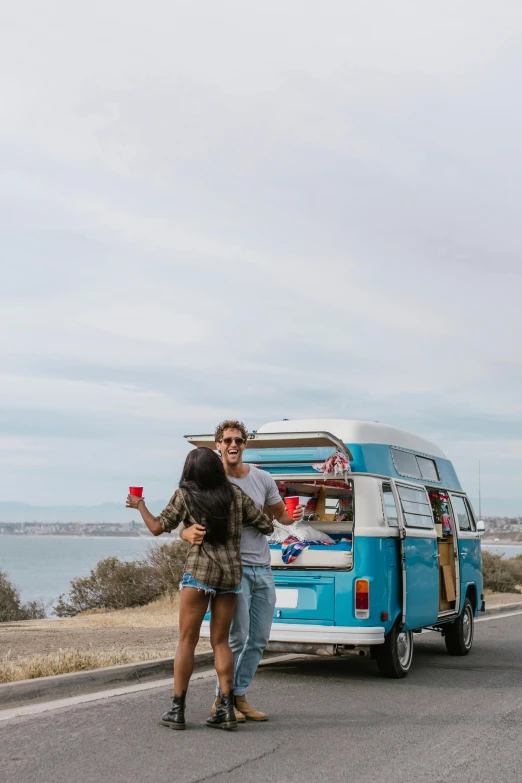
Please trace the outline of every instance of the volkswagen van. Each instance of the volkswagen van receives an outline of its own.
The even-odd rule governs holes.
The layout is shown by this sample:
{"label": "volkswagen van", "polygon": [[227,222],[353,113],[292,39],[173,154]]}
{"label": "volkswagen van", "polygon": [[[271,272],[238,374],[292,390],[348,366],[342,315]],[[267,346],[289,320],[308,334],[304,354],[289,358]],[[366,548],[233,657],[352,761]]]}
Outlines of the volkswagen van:
{"label": "volkswagen van", "polygon": [[[310,539],[297,545],[282,529],[279,540],[269,545],[277,595],[269,647],[275,651],[325,655],[371,655],[383,676],[403,678],[412,666],[415,634],[427,629],[440,632],[450,655],[467,655],[472,648],[475,616],[484,608],[480,539],[484,523],[476,520],[472,505],[460,484],[453,465],[441,449],[433,443],[405,430],[374,422],[330,419],[326,420],[285,420],[267,424],[249,435],[244,461],[271,473],[282,496],[298,496],[305,507],[304,524],[311,528]],[[212,436],[186,436],[193,445],[212,445]],[[209,634],[205,623],[201,634]]]}

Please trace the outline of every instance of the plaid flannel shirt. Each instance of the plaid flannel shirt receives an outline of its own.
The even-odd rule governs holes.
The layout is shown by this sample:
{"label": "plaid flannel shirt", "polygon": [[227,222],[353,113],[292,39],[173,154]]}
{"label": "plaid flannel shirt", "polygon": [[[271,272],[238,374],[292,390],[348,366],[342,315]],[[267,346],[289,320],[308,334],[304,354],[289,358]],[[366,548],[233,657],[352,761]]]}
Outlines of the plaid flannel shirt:
{"label": "plaid flannel shirt", "polygon": [[[274,531],[273,523],[236,484],[231,484],[235,494],[235,498],[231,506],[229,518],[229,536],[225,544],[212,545],[204,540],[201,545],[191,545],[185,565],[185,571],[190,574],[203,585],[214,588],[231,589],[238,587],[241,581],[242,575],[240,544],[243,525],[252,525],[267,536]],[[178,489],[157,519],[165,532],[169,532],[183,523],[187,527],[197,523],[192,513],[190,496],[181,489]]]}

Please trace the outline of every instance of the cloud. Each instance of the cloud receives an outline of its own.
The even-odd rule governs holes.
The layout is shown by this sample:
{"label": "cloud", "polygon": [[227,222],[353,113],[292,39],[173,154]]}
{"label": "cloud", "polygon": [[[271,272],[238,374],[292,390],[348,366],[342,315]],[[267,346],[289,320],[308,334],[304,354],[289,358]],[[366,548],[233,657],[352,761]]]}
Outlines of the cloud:
{"label": "cloud", "polygon": [[118,500],[123,485],[144,476],[154,497],[167,497],[187,450],[182,434],[211,429],[220,418],[237,414],[253,426],[282,417],[339,416],[387,421],[436,439],[455,461],[464,484],[474,482],[479,453],[490,468],[484,472],[489,496],[511,498],[513,512],[519,511],[522,359],[518,339],[522,282],[519,221],[522,115],[506,87],[522,75],[522,10],[518,4],[477,2],[422,4],[406,1],[365,6],[355,3],[268,2],[256,8],[237,1],[190,3],[95,1],[84,8],[57,0],[44,8],[36,2],[8,8],[0,38],[0,166],[1,253],[0,326],[7,338],[0,346],[0,436],[7,445],[0,452],[2,497],[42,503],[82,502],[88,475],[90,503]]}

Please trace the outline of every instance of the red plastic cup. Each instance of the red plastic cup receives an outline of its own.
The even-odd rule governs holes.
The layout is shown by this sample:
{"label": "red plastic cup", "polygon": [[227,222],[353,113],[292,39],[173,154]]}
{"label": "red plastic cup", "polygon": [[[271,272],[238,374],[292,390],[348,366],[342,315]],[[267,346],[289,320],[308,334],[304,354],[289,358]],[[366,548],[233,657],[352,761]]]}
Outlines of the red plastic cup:
{"label": "red plastic cup", "polygon": [[143,487],[131,487],[133,486],[129,487],[129,491],[130,495],[137,497],[142,497],[143,495]]}
{"label": "red plastic cup", "polygon": [[285,497],[284,500],[288,513],[289,517],[293,520],[295,510],[299,504],[299,500],[300,500],[299,496],[291,496],[289,497]]}

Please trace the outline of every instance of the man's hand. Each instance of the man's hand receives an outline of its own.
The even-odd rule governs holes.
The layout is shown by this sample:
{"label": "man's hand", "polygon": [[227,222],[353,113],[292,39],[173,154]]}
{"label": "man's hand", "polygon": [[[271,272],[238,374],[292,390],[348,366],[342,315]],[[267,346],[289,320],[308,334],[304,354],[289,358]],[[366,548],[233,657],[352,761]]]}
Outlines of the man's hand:
{"label": "man's hand", "polygon": [[278,503],[268,506],[269,509],[272,514],[279,523],[288,526],[302,519],[304,515],[304,508],[301,504],[297,506],[292,517],[289,516],[286,506],[282,500]]}
{"label": "man's hand", "polygon": [[204,537],[206,533],[206,528],[198,524],[195,524],[188,527],[184,528],[181,532],[180,536],[182,540],[186,541],[194,545],[200,545],[203,541]]}
{"label": "man's hand", "polygon": [[299,505],[294,509],[293,520],[295,522],[299,521],[303,518],[304,514],[304,507],[303,505]]}

